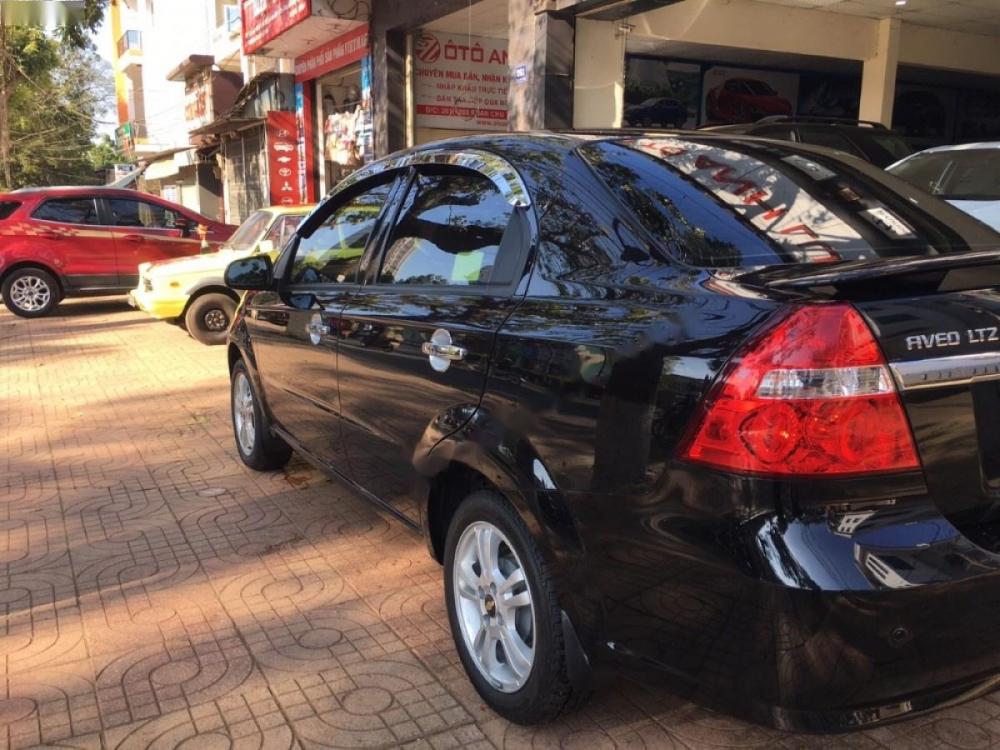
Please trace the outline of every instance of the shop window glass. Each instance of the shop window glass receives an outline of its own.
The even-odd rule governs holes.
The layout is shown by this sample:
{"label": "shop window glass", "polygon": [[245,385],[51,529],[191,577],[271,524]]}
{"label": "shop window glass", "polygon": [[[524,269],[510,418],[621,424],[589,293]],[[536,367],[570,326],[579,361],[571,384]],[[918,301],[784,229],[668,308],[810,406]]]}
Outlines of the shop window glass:
{"label": "shop window glass", "polygon": [[311,235],[300,240],[292,266],[290,278],[292,284],[341,283],[356,283],[360,261],[377,222],[378,217],[390,191],[391,183],[385,183],[352,198],[335,210]]}
{"label": "shop window glass", "polygon": [[176,221],[177,213],[160,205],[147,202],[129,199],[111,199],[109,203],[112,215],[112,223],[116,226],[151,228],[174,228]]}
{"label": "shop window glass", "polygon": [[95,225],[99,223],[95,201],[90,198],[74,198],[72,199],[54,199],[45,201],[32,215],[34,219],[55,222],[89,225]]}
{"label": "shop window glass", "polygon": [[494,272],[498,252],[513,210],[490,180],[477,173],[420,176],[407,197],[392,235],[379,278],[380,283],[464,286],[511,282],[509,278],[496,278]]}

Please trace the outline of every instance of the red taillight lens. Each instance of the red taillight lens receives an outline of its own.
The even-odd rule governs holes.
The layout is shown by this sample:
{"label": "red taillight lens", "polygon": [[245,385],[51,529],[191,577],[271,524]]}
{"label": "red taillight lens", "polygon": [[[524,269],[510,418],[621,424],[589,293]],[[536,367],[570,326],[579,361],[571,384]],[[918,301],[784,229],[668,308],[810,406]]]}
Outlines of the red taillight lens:
{"label": "red taillight lens", "polygon": [[839,475],[896,471],[920,468],[911,432],[883,355],[869,328],[856,310],[847,304],[804,305],[790,311],[738,355],[708,397],[695,423],[681,444],[680,456],[684,459],[738,472],[778,475]]}

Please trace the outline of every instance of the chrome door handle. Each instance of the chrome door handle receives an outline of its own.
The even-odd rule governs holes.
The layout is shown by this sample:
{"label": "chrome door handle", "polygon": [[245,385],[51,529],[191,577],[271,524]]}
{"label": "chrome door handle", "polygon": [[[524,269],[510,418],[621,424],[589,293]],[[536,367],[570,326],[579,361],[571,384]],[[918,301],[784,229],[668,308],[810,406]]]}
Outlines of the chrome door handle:
{"label": "chrome door handle", "polygon": [[422,352],[428,356],[455,361],[463,360],[467,354],[467,349],[456,345],[436,343],[431,341],[427,341],[422,344]]}
{"label": "chrome door handle", "polygon": [[434,331],[430,339],[422,343],[421,350],[428,357],[431,367],[437,372],[446,372],[450,366],[451,362],[463,360],[467,354],[467,349],[453,344],[450,332],[442,327]]}

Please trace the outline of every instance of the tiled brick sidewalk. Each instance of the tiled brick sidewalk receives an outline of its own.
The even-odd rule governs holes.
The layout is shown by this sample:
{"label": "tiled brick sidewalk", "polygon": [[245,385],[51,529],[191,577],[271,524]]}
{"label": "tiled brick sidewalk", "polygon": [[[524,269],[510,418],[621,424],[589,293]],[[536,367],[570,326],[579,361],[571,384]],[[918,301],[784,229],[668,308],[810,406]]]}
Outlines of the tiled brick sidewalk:
{"label": "tiled brick sidewalk", "polygon": [[202,347],[175,327],[150,320],[116,300],[65,302],[58,317],[26,323],[0,308],[0,651],[3,662],[0,746],[204,748],[381,747],[746,748],[750,747],[975,748],[1000,745],[1000,699],[992,696],[945,712],[865,733],[828,738],[780,734],[710,713],[665,694],[625,683],[607,689],[583,711],[554,726],[530,729],[509,725],[484,708],[460,670],[446,626],[440,572],[417,537],[296,459],[285,472],[262,476],[245,470],[235,457],[228,416],[228,387],[224,349]]}

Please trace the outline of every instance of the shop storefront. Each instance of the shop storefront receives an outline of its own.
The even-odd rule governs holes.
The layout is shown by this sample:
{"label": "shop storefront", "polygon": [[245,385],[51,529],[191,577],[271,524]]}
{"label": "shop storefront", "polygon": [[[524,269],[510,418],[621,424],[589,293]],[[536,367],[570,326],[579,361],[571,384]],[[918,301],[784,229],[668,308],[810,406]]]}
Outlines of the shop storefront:
{"label": "shop storefront", "polygon": [[371,59],[369,53],[369,30],[366,24],[331,40],[323,45],[295,59],[296,117],[302,189],[311,201],[326,193],[343,178],[373,158],[374,150],[371,85]]}
{"label": "shop storefront", "polygon": [[283,125],[271,123],[271,133],[287,132],[291,135],[288,144],[274,134],[269,140],[283,150],[276,152],[268,145],[268,158],[271,171],[281,178],[277,197],[283,202],[290,196],[289,185],[303,202],[315,202],[345,176],[373,158],[374,150],[368,17],[370,3],[310,2],[306,0],[242,0],[244,54],[280,59],[294,71],[294,89],[291,96],[293,118]]}

